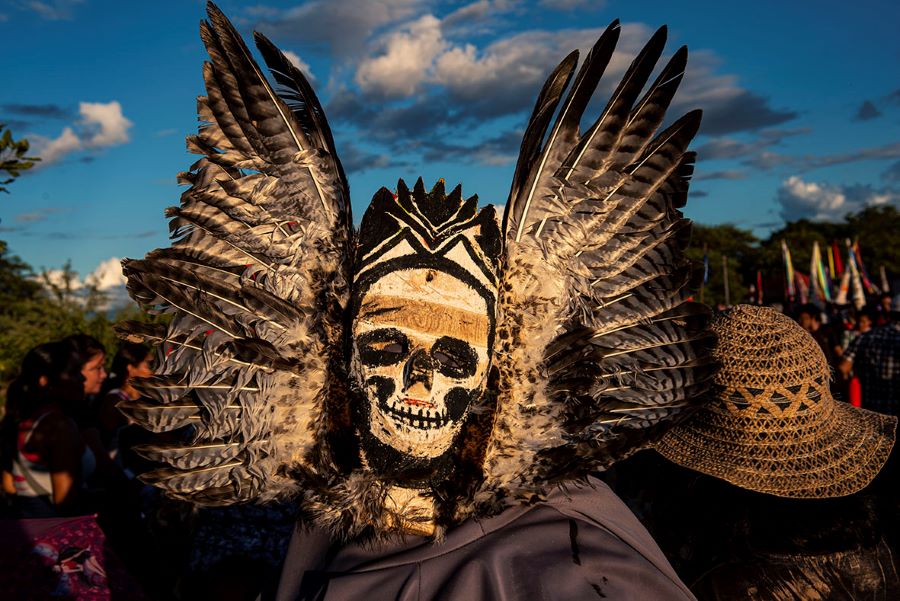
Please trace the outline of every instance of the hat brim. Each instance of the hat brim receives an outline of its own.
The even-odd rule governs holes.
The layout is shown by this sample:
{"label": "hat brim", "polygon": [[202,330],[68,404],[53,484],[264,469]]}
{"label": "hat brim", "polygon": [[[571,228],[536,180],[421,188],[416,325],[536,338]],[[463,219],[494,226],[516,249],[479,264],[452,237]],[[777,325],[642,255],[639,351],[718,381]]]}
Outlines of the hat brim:
{"label": "hat brim", "polygon": [[846,496],[864,488],[879,472],[888,458],[895,441],[897,418],[827,399],[831,415],[813,414],[786,419],[774,417],[745,417],[737,415],[716,404],[701,408],[684,422],[670,429],[654,448],[667,459],[684,467],[725,480],[739,487],[776,496],[794,498],[822,498]]}

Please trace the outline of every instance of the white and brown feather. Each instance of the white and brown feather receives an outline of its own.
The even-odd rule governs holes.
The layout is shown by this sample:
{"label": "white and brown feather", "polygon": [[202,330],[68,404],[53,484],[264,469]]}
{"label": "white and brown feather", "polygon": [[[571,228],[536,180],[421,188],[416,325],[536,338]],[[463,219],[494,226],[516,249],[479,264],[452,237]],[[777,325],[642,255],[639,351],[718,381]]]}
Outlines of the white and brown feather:
{"label": "white and brown feather", "polygon": [[[665,28],[658,31],[635,60],[594,125],[581,136],[577,128],[586,104],[584,82],[590,82],[592,93],[618,36],[618,23],[612,23],[585,61],[548,135],[547,98],[535,110],[522,151],[516,177],[529,185],[513,185],[504,221],[506,243],[498,306],[498,346],[495,358],[500,377],[495,423],[485,458],[485,479],[476,501],[486,506],[538,498],[550,484],[596,471],[646,445],[707,387],[712,370],[706,309],[690,302],[692,269],[684,254],[690,226],[678,209],[684,204],[694,156],[686,149],[699,124],[699,112],[687,114],[657,136],[656,131],[682,77],[687,56],[686,49],[678,50],[642,98],[638,98],[665,44]],[[552,82],[569,80],[576,66],[569,56],[553,74],[544,91],[552,90],[558,103],[563,91]],[[529,144],[543,145],[538,152]]]}
{"label": "white and brown feather", "polygon": [[295,85],[293,97],[302,101],[291,107],[273,89],[236,31],[216,7],[209,4],[209,22],[201,24],[201,36],[211,59],[202,69],[208,95],[198,98],[199,134],[188,139],[189,149],[205,156],[179,179],[190,185],[179,206],[168,210],[173,246],[150,253],[144,260],[123,262],[131,296],[149,310],[175,315],[166,332],[150,332],[136,324],[123,324],[123,334],[160,345],[160,360],[156,375],[141,384],[146,399],[121,408],[156,432],[191,426],[190,441],[141,449],[146,456],[169,465],[146,475],[146,479],[177,496],[210,505],[277,495],[298,484],[286,473],[332,469],[326,449],[334,398],[343,398],[331,366],[342,360],[343,315],[348,299],[351,231],[347,185],[318,103],[302,75],[263,37],[256,40],[281,86]]}

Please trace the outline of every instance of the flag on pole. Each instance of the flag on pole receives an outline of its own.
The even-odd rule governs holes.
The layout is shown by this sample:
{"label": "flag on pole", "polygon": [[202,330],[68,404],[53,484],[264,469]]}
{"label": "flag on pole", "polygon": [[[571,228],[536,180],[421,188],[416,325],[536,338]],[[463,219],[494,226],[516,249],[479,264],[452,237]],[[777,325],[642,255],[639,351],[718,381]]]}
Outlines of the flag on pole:
{"label": "flag on pole", "polygon": [[862,282],[866,290],[870,294],[878,294],[879,292],[878,288],[871,280],[862,260],[858,240],[853,242],[853,256],[857,264],[858,270],[862,277]]}
{"label": "flag on pole", "polygon": [[815,296],[819,300],[823,300],[827,302],[831,302],[831,283],[824,266],[821,254],[819,243],[815,240],[812,252],[810,266],[810,280],[811,296]]}
{"label": "flag on pole", "polygon": [[809,301],[815,303],[819,303],[824,300],[824,293],[821,288],[818,271],[819,257],[819,248],[817,242],[814,242],[810,256],[809,273]]}
{"label": "flag on pole", "polygon": [[848,302],[848,296],[850,284],[850,270],[845,270],[841,276],[835,300],[835,303],[839,305],[846,305]]}
{"label": "flag on pole", "polygon": [[706,247],[704,247],[703,268],[703,285],[707,284],[709,280],[709,261],[708,252]]}
{"label": "flag on pole", "polygon": [[764,299],[763,295],[762,278],[761,271],[758,270],[757,273],[756,283],[757,303],[759,305],[763,305]]}
{"label": "flag on pole", "polygon": [[795,271],[796,287],[799,297],[800,303],[804,304],[808,303],[810,299],[809,295],[810,289],[810,278],[798,271]]}
{"label": "flag on pole", "polygon": [[837,241],[833,241],[832,246],[833,255],[835,263],[835,277],[842,276],[844,272],[844,268],[842,263],[840,249]]}
{"label": "flag on pole", "polygon": [[781,240],[781,246],[785,271],[786,289],[786,294],[789,300],[792,302],[796,294],[795,281],[795,273],[792,264],[790,252],[784,240]]}
{"label": "flag on pole", "polygon": [[866,304],[864,291],[859,271],[857,268],[857,259],[853,247],[847,238],[846,243],[848,250],[848,264],[847,268],[850,273],[851,294],[854,306],[859,310],[863,308]]}
{"label": "flag on pole", "polygon": [[887,277],[885,267],[882,263],[879,268],[881,288],[882,292],[886,294],[890,292],[890,286]]}
{"label": "flag on pole", "polygon": [[835,262],[834,257],[833,246],[828,246],[827,249],[828,261],[828,265],[829,275],[832,280],[836,280],[838,276],[837,272],[835,270]]}

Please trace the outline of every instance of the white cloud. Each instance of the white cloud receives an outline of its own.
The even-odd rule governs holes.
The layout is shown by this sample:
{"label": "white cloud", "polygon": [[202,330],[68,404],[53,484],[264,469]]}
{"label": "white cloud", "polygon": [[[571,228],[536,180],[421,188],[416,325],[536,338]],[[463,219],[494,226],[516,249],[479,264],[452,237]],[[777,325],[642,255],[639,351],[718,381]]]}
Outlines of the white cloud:
{"label": "white cloud", "polygon": [[74,127],[66,126],[58,138],[50,139],[39,136],[31,136],[35,153],[43,159],[36,167],[44,167],[57,161],[69,154],[80,150],[97,149],[127,143],[130,139],[128,131],[133,123],[123,115],[121,105],[117,100],[106,103],[80,102],[79,109],[81,118]]}
{"label": "white cloud", "polygon": [[82,148],[81,140],[78,138],[70,127],[65,127],[61,135],[54,139],[48,139],[37,136],[33,136],[34,152],[43,160],[35,165],[38,167],[42,167],[55,162],[64,156]]}
{"label": "white cloud", "polygon": [[[45,279],[51,286],[55,286],[60,288],[64,288],[66,281],[66,275],[64,269],[51,269],[43,271],[42,275],[37,278],[43,283]],[[84,287],[83,282],[78,278],[77,273],[72,273],[69,282],[70,290],[78,290]]]}
{"label": "white cloud", "polygon": [[880,206],[890,204],[900,204],[900,191],[889,188],[876,189],[867,185],[840,186],[806,181],[797,176],[791,176],[782,183],[776,198],[781,207],[781,216],[788,221],[805,218],[817,221],[836,221],[842,219],[846,214],[858,211],[870,206]]}
{"label": "white cloud", "polygon": [[116,257],[112,257],[101,262],[94,271],[85,278],[85,283],[91,284],[95,286],[100,290],[107,290],[126,285],[126,279],[122,273],[121,259]]}
{"label": "white cloud", "polygon": [[572,10],[576,8],[584,7],[589,5],[594,10],[598,10],[604,7],[605,3],[595,0],[541,0],[540,4],[549,8],[564,10]]}
{"label": "white cloud", "polygon": [[258,29],[268,36],[283,42],[292,41],[310,45],[323,45],[340,57],[353,57],[360,52],[372,34],[387,25],[407,20],[421,12],[425,3],[421,0],[385,0],[362,2],[355,0],[311,0],[303,3],[293,8],[275,13],[255,8],[256,16],[262,17]]}
{"label": "white cloud", "polygon": [[[514,87],[526,86],[530,89],[541,85],[553,67],[574,48],[588,49],[601,33],[602,29],[584,29],[552,32],[542,31],[523,32],[495,42],[480,51],[470,44],[453,47],[437,58],[435,66],[434,82],[443,85],[460,98],[475,99],[489,94],[494,95]],[[609,81],[624,71],[630,59],[625,56],[632,48],[630,41],[648,31],[642,26],[631,25],[624,28],[619,50],[613,57],[604,80]],[[526,105],[534,99],[528,98]]]}
{"label": "white cloud", "polygon": [[356,82],[363,91],[389,97],[400,97],[409,96],[416,92],[420,84],[426,79],[435,59],[448,46],[442,36],[440,22],[437,18],[431,15],[426,15],[389,34],[383,42],[384,50],[382,54],[362,60],[356,72]]}
{"label": "white cloud", "polygon": [[117,100],[107,103],[92,103],[84,102],[80,103],[80,113],[82,117],[82,124],[85,128],[85,136],[83,140],[86,146],[93,147],[102,147],[122,144],[129,141],[128,129],[132,126],[132,122],[123,116],[121,105]]}
{"label": "white cloud", "polygon": [[[80,290],[89,285],[93,286],[102,291],[109,291],[126,285],[126,279],[122,273],[121,259],[117,257],[111,257],[103,261],[89,274],[85,278],[80,278],[77,272],[70,272],[70,286],[72,290]],[[66,277],[64,269],[45,269],[42,273],[43,277],[38,277],[42,282],[45,277],[52,285],[63,287]]]}
{"label": "white cloud", "polygon": [[[409,145],[396,142],[416,135],[418,155],[441,146],[433,140],[465,139],[458,147],[475,145],[480,134],[472,130],[494,119],[527,114],[541,85],[554,67],[576,47],[583,57],[602,32],[602,28],[555,30],[538,29],[497,37],[497,31],[508,31],[507,27],[489,27],[503,12],[513,10],[520,16],[531,13],[521,5],[482,0],[462,5],[441,20],[431,14],[421,15],[421,5],[402,18],[384,21],[358,45],[359,53],[334,62],[329,82],[332,92],[328,107],[330,116],[353,125],[357,135],[389,147],[395,155],[409,149]],[[710,51],[693,52],[685,79],[672,107],[669,122],[681,113],[697,108],[704,108],[703,133],[714,135],[753,131],[762,139],[767,129],[796,117],[796,112],[772,109],[767,99],[742,87],[735,76],[721,73],[719,59]],[[633,22],[622,24],[617,48],[585,114],[585,125],[598,115],[629,65],[654,32],[648,25]],[[478,162],[503,163],[509,160],[494,154],[482,157]],[[745,153],[752,144],[745,143],[738,147],[723,150],[731,154]],[[344,78],[352,72],[356,85],[348,85]],[[762,147],[776,144],[767,137]],[[668,54],[675,52],[670,44]]]}
{"label": "white cloud", "polygon": [[301,59],[295,52],[289,51],[283,51],[283,53],[287,58],[296,68],[300,70],[311,83],[315,83],[316,79],[313,74],[310,65]]}
{"label": "white cloud", "polygon": [[[379,56],[362,60],[355,79],[363,91],[396,98],[412,96],[426,84],[444,88],[453,100],[470,103],[469,109],[487,117],[512,113],[530,106],[535,92],[552,69],[574,48],[580,48],[583,56],[603,31],[599,28],[553,31],[538,30],[522,32],[496,41],[481,49],[471,44],[453,44],[441,34],[445,25],[432,16],[428,15],[385,35],[381,42],[383,50]],[[622,25],[619,43],[601,82],[598,96],[610,93],[636,54],[653,32],[646,26],[638,23]],[[466,8],[474,13],[485,8],[479,3]]]}

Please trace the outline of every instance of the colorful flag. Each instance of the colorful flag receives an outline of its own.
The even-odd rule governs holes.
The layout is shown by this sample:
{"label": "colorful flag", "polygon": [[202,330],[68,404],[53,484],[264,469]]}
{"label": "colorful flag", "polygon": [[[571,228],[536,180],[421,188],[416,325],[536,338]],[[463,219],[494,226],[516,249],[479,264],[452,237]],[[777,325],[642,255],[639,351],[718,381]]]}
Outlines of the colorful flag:
{"label": "colorful flag", "polygon": [[844,268],[842,263],[840,249],[837,241],[833,241],[832,245],[832,249],[835,263],[835,277],[842,276],[844,272]]}
{"label": "colorful flag", "polygon": [[847,270],[842,273],[835,300],[835,303],[839,305],[844,305],[848,303],[848,296],[850,284],[850,270]]}
{"label": "colorful flag", "polygon": [[794,272],[796,280],[796,287],[799,297],[800,303],[805,304],[809,302],[810,278],[798,271]]}
{"label": "colorful flag", "polygon": [[818,303],[824,299],[824,293],[821,288],[818,271],[819,259],[819,247],[815,241],[810,255],[809,274],[809,294],[810,302]]}
{"label": "colorful flag", "polygon": [[703,267],[703,285],[707,284],[709,280],[709,260],[708,253],[706,248],[704,248]]}
{"label": "colorful flag", "polygon": [[880,289],[872,282],[862,260],[858,240],[853,243],[853,255],[857,264],[858,270],[862,277],[862,282],[866,290],[870,294],[878,294]]}
{"label": "colorful flag", "polygon": [[763,305],[763,301],[764,299],[763,295],[762,278],[761,271],[758,270],[757,273],[756,289],[757,299],[757,305]]}
{"label": "colorful flag", "polygon": [[846,243],[848,250],[848,264],[847,268],[850,273],[851,293],[854,306],[859,310],[863,308],[866,304],[864,291],[859,271],[857,267],[858,263],[853,247],[847,238]]}
{"label": "colorful flag", "polygon": [[832,280],[837,279],[838,275],[835,269],[835,262],[834,257],[833,246],[827,246],[828,263],[829,275]]}
{"label": "colorful flag", "polygon": [[827,302],[831,302],[831,283],[826,272],[822,258],[819,243],[815,241],[813,247],[810,263],[810,282],[811,296],[818,300],[823,300]]}
{"label": "colorful flag", "polygon": [[792,263],[790,252],[784,240],[781,240],[781,246],[785,271],[786,289],[786,293],[788,300],[793,301],[796,294],[795,281],[795,274]]}

